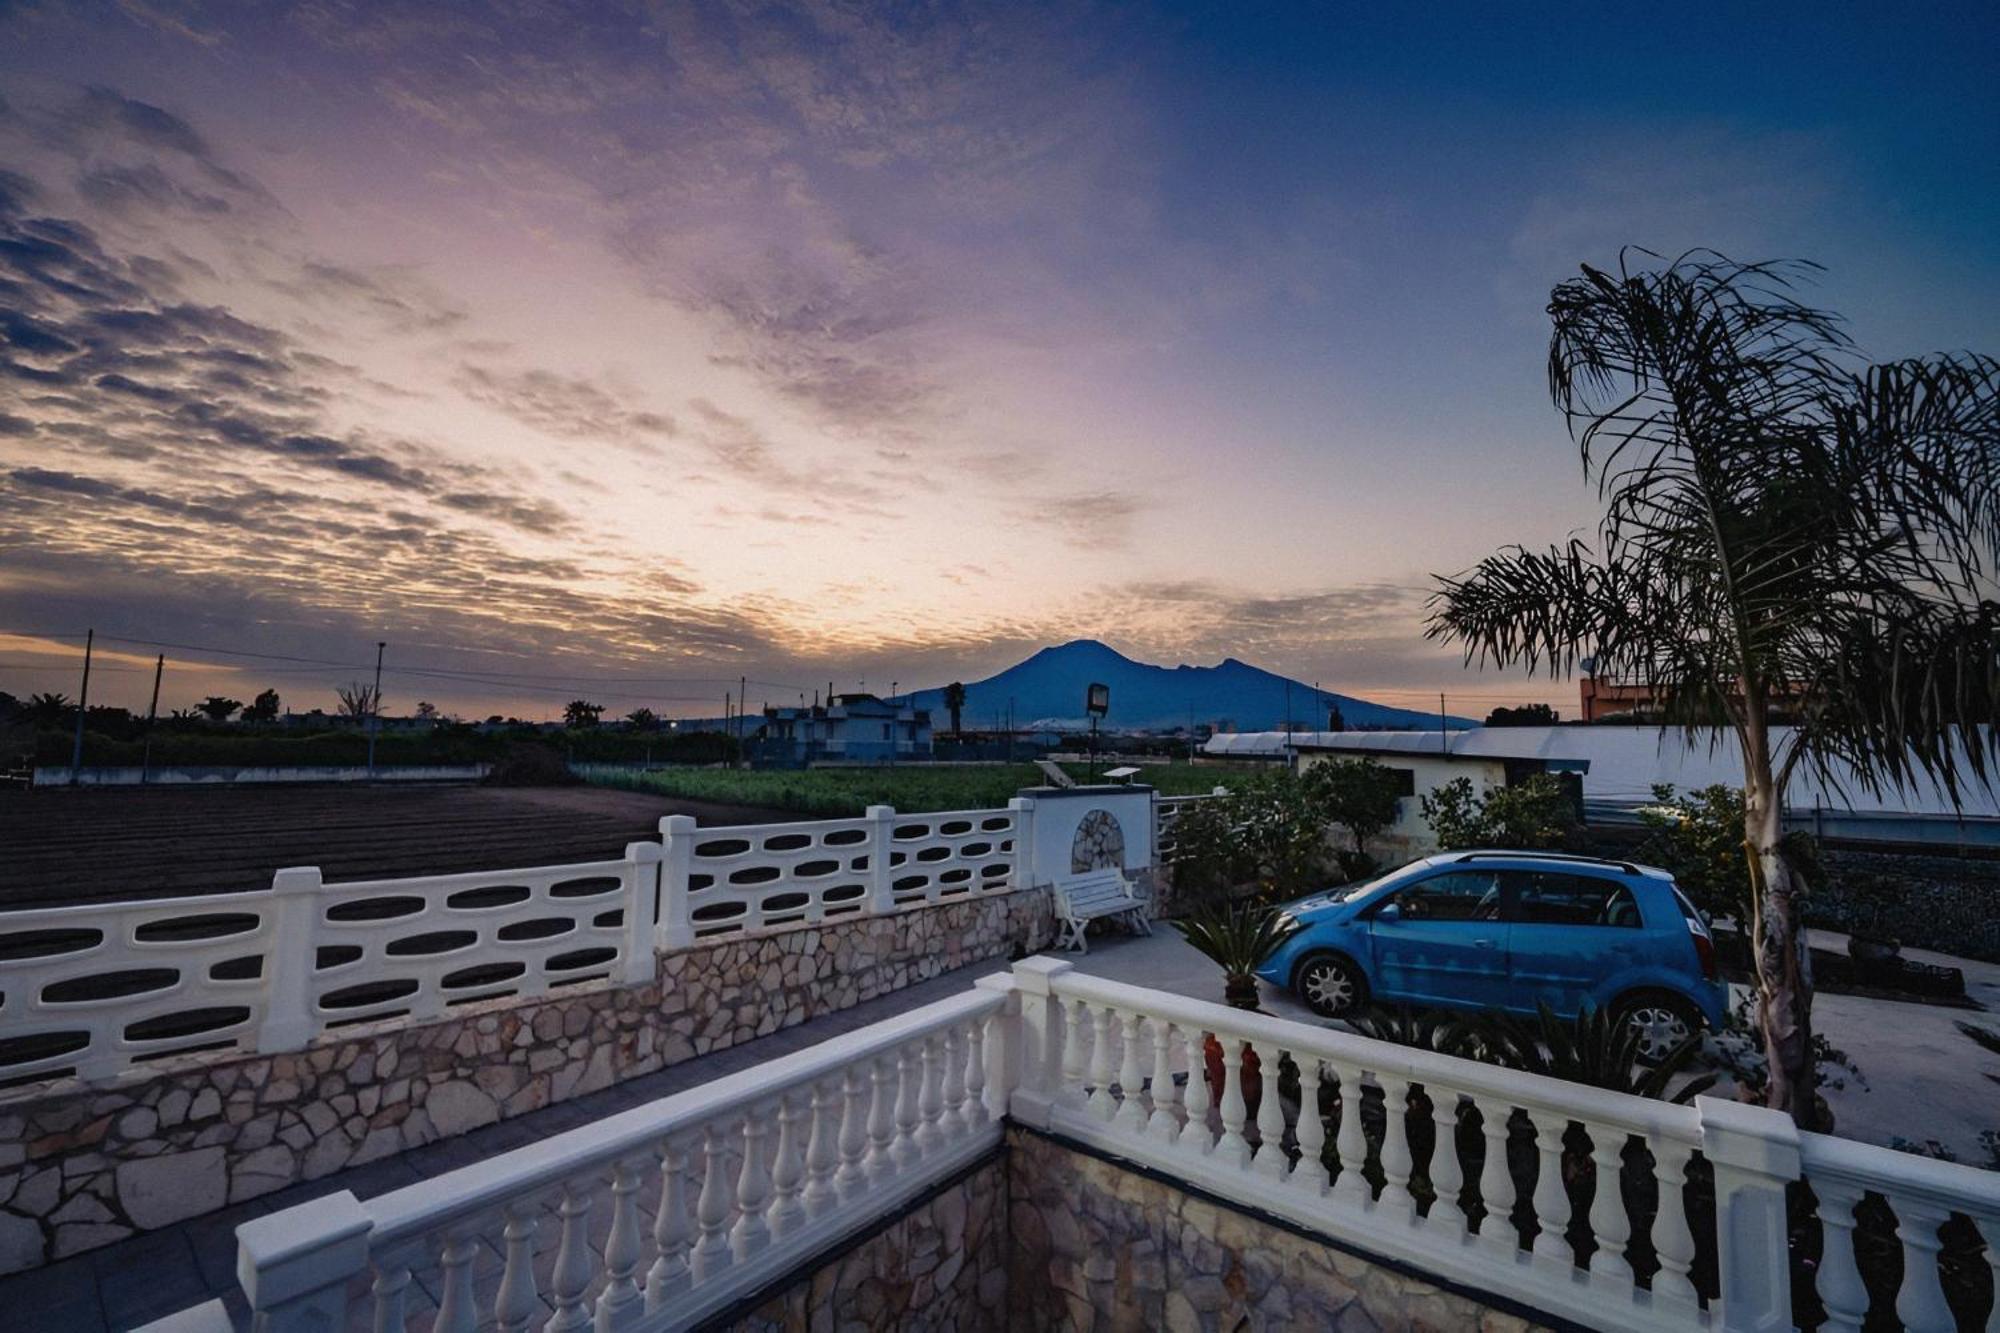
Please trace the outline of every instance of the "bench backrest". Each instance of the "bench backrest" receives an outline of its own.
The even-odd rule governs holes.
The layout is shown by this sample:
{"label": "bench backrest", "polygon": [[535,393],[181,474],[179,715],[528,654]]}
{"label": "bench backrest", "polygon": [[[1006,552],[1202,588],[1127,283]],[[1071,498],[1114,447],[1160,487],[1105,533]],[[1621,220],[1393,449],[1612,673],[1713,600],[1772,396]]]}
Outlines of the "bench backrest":
{"label": "bench backrest", "polygon": [[1108,909],[1121,910],[1132,906],[1133,896],[1121,872],[1116,869],[1105,869],[1057,881],[1057,886],[1070,911],[1080,913]]}

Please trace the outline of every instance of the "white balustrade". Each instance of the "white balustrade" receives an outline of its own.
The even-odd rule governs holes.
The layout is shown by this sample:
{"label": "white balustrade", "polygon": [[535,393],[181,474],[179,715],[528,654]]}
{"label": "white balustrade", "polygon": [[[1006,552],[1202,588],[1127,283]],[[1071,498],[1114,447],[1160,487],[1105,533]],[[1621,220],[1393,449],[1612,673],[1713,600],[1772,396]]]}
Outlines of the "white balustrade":
{"label": "white balustrade", "polygon": [[[995,1148],[1010,1117],[1424,1275],[1577,1325],[1637,1330],[1784,1329],[1792,1320],[1786,1188],[1803,1178],[1814,1192],[1823,1235],[1817,1287],[1831,1331],[1894,1318],[1917,1333],[1999,1323],[1971,1286],[1946,1273],[1995,1263],[2000,1246],[2000,1175],[1795,1130],[1788,1116],[1702,1097],[1692,1107],[1639,1099],[1076,974],[1065,962],[1036,958],[957,997],[366,1203],[342,1193],[243,1225],[239,1269],[262,1333],[369,1328],[404,1333],[414,1285],[437,1303],[436,1328],[662,1330],[697,1323],[839,1244]],[[1871,1290],[1854,1248],[1862,1201],[1893,1213],[1903,1279],[1897,1291]],[[1714,1219],[1688,1216],[1688,1180],[1698,1156],[1714,1183]],[[1696,1233],[1714,1233],[1717,1294],[1696,1292]],[[1658,1207],[1628,1207],[1621,1182],[1650,1168]],[[1485,1146],[1476,1172],[1461,1156],[1460,1126],[1476,1120]],[[1516,1226],[1515,1168],[1531,1167],[1524,1231]],[[1574,1218],[1565,1179],[1589,1170],[1595,1179]],[[590,1218],[610,1212],[601,1253],[592,1250]],[[539,1243],[554,1250],[544,1289],[534,1262]],[[1428,1118],[1429,1153],[1413,1148],[1410,1126]],[[1985,1248],[1941,1254],[1971,1235]],[[1588,1233],[1586,1265],[1570,1241]],[[1328,1180],[1329,1134],[1339,1171]],[[651,1217],[639,1204],[657,1186]]]}
{"label": "white balustrade", "polygon": [[[481,1327],[647,1333],[697,1324],[996,1149],[1001,1123],[966,1111],[967,1064],[986,1044],[986,1027],[1007,1003],[1001,992],[976,989],[781,1059],[360,1204],[344,1192],[239,1227],[242,1272],[259,1333],[372,1328],[377,1333],[405,1333],[413,1269],[438,1301],[434,1328],[459,1333]],[[863,1124],[885,1127],[880,1176],[859,1174]],[[558,1235],[545,1289],[536,1275],[536,1240],[548,1227]],[[600,1252],[592,1247],[591,1218],[607,1209],[611,1219]],[[838,1191],[836,1154],[855,1169],[849,1195]],[[486,1235],[501,1251],[497,1272],[479,1262]],[[656,1183],[658,1207],[646,1218],[640,1198]],[[854,1071],[871,1064],[889,1074],[865,1083]]]}

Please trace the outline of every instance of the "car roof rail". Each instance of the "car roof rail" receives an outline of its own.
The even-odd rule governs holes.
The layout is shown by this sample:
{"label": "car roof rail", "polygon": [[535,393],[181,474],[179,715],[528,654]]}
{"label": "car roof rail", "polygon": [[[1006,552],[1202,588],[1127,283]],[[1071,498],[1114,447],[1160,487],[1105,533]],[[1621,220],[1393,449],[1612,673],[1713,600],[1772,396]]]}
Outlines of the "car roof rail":
{"label": "car roof rail", "polygon": [[1461,862],[1472,861],[1484,858],[1537,859],[1617,868],[1627,874],[1637,876],[1643,872],[1632,862],[1572,853],[1524,850],[1520,851],[1473,851],[1461,853],[1455,859]]}

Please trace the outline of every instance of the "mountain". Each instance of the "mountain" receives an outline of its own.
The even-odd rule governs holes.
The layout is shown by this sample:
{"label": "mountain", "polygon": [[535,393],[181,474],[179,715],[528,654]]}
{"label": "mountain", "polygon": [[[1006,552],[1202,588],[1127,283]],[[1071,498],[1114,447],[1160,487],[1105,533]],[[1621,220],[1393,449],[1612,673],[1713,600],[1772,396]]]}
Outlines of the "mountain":
{"label": "mountain", "polygon": [[[1110,685],[1110,711],[1103,725],[1109,730],[1160,730],[1225,722],[1239,731],[1276,730],[1286,723],[1289,691],[1290,720],[1307,729],[1325,727],[1329,705],[1338,705],[1349,729],[1436,729],[1438,714],[1392,707],[1330,691],[1320,690],[1316,707],[1313,687],[1231,658],[1209,668],[1184,665],[1170,668],[1131,660],[1099,641],[1083,639],[1047,648],[985,680],[967,682],[963,722],[968,729],[988,729],[1007,714],[1010,699],[1016,726],[1083,727],[1085,687],[1094,682]],[[950,725],[941,687],[909,695],[915,707],[930,709],[939,732]],[[1452,728],[1473,728],[1473,720],[1449,717]]]}

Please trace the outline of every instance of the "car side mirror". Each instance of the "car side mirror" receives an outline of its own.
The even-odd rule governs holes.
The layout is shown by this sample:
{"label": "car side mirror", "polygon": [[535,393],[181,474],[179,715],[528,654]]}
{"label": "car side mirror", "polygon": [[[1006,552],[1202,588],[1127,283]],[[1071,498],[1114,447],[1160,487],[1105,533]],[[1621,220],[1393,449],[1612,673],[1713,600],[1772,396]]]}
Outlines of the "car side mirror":
{"label": "car side mirror", "polygon": [[1398,904],[1392,902],[1385,905],[1376,912],[1375,919],[1379,924],[1393,924],[1401,920],[1401,910]]}

